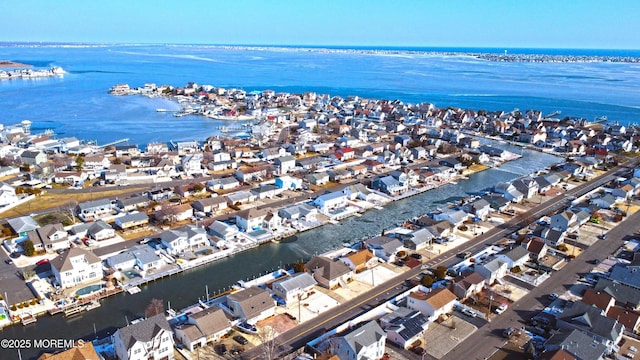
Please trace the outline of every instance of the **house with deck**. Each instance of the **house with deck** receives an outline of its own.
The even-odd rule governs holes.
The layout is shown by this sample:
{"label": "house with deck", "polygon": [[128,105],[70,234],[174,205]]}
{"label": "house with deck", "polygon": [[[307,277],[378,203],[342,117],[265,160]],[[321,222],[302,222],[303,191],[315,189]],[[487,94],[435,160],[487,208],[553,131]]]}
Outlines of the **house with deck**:
{"label": "house with deck", "polygon": [[78,247],[76,247],[64,252],[50,261],[51,271],[57,282],[63,288],[67,288],[82,284],[98,281],[103,278],[102,264],[100,259],[90,251],[84,250]]}
{"label": "house with deck", "polygon": [[306,299],[317,284],[317,281],[308,273],[304,272],[302,273],[296,273],[274,282],[271,287],[274,294],[282,299],[288,304],[297,300]]}
{"label": "house with deck", "polygon": [[221,308],[211,307],[198,312],[188,314],[185,322],[175,327],[174,331],[176,339],[188,349],[192,352],[197,348],[206,346],[219,340],[232,329],[231,328],[229,320]]}
{"label": "house with deck", "polygon": [[227,295],[227,306],[232,316],[250,324],[255,324],[256,322],[274,315],[276,306],[275,302],[267,290],[255,286]]}
{"label": "house with deck", "polygon": [[174,347],[173,332],[167,320],[165,315],[162,313],[124,327],[117,330],[112,337],[116,356],[120,360],[174,360]]}

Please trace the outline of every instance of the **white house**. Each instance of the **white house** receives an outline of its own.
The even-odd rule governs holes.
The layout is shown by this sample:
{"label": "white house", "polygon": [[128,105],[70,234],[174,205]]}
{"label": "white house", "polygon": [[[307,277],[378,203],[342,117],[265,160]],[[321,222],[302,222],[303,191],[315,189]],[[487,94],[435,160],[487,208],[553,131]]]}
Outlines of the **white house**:
{"label": "white house", "polygon": [[75,286],[81,284],[99,280],[102,278],[102,273],[101,260],[91,252],[75,247],[66,251],[59,256],[50,261],[51,271],[62,288],[66,288]]}
{"label": "white house", "polygon": [[245,230],[244,231],[257,229],[262,227],[264,220],[268,213],[268,209],[261,209],[251,208],[246,210],[241,211],[236,214],[236,223],[239,228]]}
{"label": "white house", "polygon": [[272,284],[272,290],[274,294],[283,299],[287,303],[307,298],[309,292],[313,290],[317,282],[309,273],[303,272],[305,273],[297,273],[277,281]]}
{"label": "white house", "polygon": [[385,346],[387,337],[385,333],[375,321],[371,321],[366,323],[362,326],[352,330],[346,334],[338,336],[334,339],[333,346],[333,352],[342,360],[354,360],[381,359],[385,352]]}
{"label": "white house", "polygon": [[238,318],[242,321],[254,324],[256,322],[274,315],[275,313],[276,304],[267,290],[262,289],[258,287],[251,287],[244,290],[231,294],[227,296],[227,304],[232,316]]}
{"label": "white house", "polygon": [[319,208],[321,213],[327,214],[332,210],[347,207],[347,196],[343,193],[337,191],[321,195],[316,198],[313,203]]}
{"label": "white house", "polygon": [[0,182],[0,207],[10,205],[15,203],[19,200],[14,188],[6,183],[4,182]]}
{"label": "white house", "polygon": [[417,340],[421,340],[424,336],[424,333],[428,327],[429,321],[423,314],[418,311],[409,309],[405,307],[399,307],[394,312],[384,316],[380,319],[381,324],[387,335],[387,341],[393,342],[398,346],[407,349]]}
{"label": "white house", "polygon": [[165,315],[161,313],[131,325],[118,329],[113,336],[113,342],[116,355],[119,360],[174,360],[174,348],[173,333]]}

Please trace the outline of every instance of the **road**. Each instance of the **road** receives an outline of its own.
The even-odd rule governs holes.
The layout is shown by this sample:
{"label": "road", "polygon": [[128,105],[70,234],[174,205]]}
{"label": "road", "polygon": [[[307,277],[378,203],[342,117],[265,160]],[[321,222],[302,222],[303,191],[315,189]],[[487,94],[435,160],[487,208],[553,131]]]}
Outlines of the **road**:
{"label": "road", "polygon": [[532,317],[550,303],[547,297],[552,292],[562,294],[578,281],[576,274],[588,273],[595,265],[588,263],[595,258],[601,259],[612,253],[622,245],[622,241],[627,236],[636,232],[640,229],[640,212],[636,212],[614,228],[608,231],[608,236],[606,240],[598,240],[593,245],[586,247],[580,257],[568,262],[561,270],[556,272],[540,286],[533,289],[499,316],[494,317],[493,321],[487,324],[474,333],[444,357],[443,360],[471,359],[485,359],[489,357],[499,348],[505,344],[505,340],[501,334],[504,329],[510,327],[521,327]]}
{"label": "road", "polygon": [[[308,342],[354,317],[395,296],[405,290],[402,285],[405,280],[416,276],[423,271],[420,267],[416,267],[391,279],[343,304],[335,311],[324,313],[311,320],[300,325],[278,337],[278,343],[283,344],[280,355],[289,353],[303,346]],[[471,240],[462,245],[436,257],[422,265],[431,268],[443,265],[448,267],[458,262],[456,254],[462,251],[478,251],[484,248],[487,243],[492,243],[528,225],[540,217],[559,210],[569,205],[573,196],[578,197],[628,172],[640,159],[636,159],[623,166],[618,166],[591,180],[575,187],[564,194],[551,199],[525,212]],[[477,341],[483,342],[480,337],[476,337],[474,341],[466,341],[460,345],[455,358],[460,358],[468,355],[475,358]],[[584,260],[577,260],[570,263],[562,272],[565,276],[574,277],[578,266],[581,262],[586,267]],[[548,286],[559,286],[565,279],[554,275],[545,285],[545,293],[549,293]],[[525,302],[515,304],[515,309],[535,309],[534,302]],[[588,254],[598,253],[595,249],[614,247],[614,245],[597,245],[589,248]],[[250,359],[258,355],[257,348],[247,352],[242,358]],[[513,316],[513,308],[501,315],[500,319],[507,319]],[[540,293],[543,289],[535,289],[527,297]],[[483,336],[488,335],[484,327],[477,332]],[[609,236],[617,233],[624,230],[617,230]],[[626,220],[625,224],[634,222]],[[494,322],[492,328],[499,324]]]}

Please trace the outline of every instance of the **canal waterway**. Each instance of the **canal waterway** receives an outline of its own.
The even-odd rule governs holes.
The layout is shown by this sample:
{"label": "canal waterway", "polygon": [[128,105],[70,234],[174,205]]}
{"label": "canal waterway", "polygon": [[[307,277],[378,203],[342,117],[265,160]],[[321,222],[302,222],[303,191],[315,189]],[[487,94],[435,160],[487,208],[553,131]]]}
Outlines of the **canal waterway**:
{"label": "canal waterway", "polygon": [[[103,300],[101,307],[72,318],[61,316],[47,316],[39,318],[36,324],[25,327],[18,325],[2,329],[2,337],[9,339],[72,339],[83,338],[89,340],[111,334],[119,327],[125,326],[127,322],[142,316],[151,299],[163,299],[166,308],[168,301],[172,308],[178,310],[196,302],[200,298],[204,299],[207,287],[211,296],[241,280],[247,280],[285,264],[308,259],[312,256],[380,233],[384,229],[390,229],[400,222],[438,208],[442,208],[468,195],[494,185],[499,182],[512,180],[518,177],[544,168],[561,160],[555,156],[498,143],[491,142],[495,145],[523,155],[520,159],[505,164],[473,175],[467,180],[461,180],[456,184],[451,184],[387,205],[381,210],[371,210],[358,217],[348,218],[335,225],[331,224],[299,234],[293,238],[279,243],[271,243],[158,281],[142,287],[142,291],[136,295],[120,294]],[[0,349],[0,359],[18,359],[17,350]],[[42,349],[24,349],[21,354],[24,359],[36,357]]]}

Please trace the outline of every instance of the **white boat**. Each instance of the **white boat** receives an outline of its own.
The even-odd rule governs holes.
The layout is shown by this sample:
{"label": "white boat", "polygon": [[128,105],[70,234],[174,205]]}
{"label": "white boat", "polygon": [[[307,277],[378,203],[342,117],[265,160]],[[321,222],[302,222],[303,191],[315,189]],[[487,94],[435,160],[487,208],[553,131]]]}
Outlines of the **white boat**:
{"label": "white boat", "polygon": [[256,327],[250,324],[245,322],[242,322],[235,325],[240,331],[250,334],[257,334],[258,332]]}

